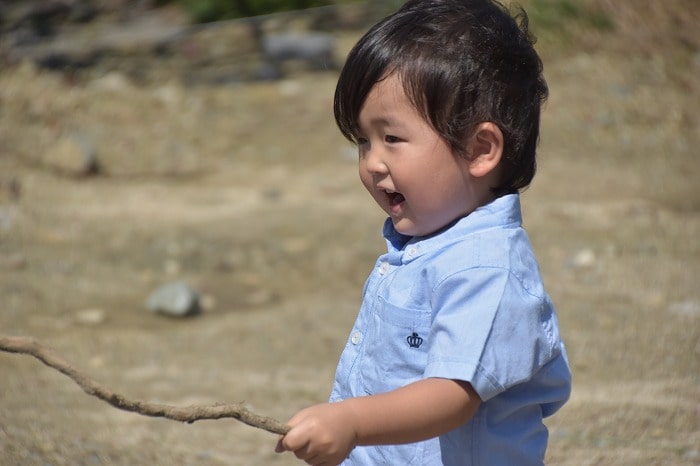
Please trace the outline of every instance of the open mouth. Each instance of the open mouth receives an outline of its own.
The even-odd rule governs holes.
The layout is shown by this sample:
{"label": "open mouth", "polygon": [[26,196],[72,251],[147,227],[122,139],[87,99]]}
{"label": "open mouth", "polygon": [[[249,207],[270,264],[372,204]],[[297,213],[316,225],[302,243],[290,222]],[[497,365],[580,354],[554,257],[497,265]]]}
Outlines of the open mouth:
{"label": "open mouth", "polygon": [[400,204],[404,201],[405,201],[405,197],[400,193],[396,192],[389,192],[387,191],[386,193],[391,207],[396,206]]}

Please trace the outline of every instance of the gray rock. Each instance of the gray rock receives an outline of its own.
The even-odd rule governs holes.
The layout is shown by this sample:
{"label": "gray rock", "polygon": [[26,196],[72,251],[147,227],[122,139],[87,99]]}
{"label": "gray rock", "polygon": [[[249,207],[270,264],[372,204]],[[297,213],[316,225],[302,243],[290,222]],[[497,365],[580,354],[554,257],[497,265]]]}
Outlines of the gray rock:
{"label": "gray rock", "polygon": [[690,299],[688,300],[672,302],[669,306],[669,311],[674,314],[678,316],[689,317],[696,317],[700,316],[700,301]]}
{"label": "gray rock", "polygon": [[197,314],[201,311],[199,294],[187,284],[183,282],[172,282],[161,286],[153,291],[147,299],[146,306],[150,312],[158,313],[176,317],[183,317]]}
{"label": "gray rock", "polygon": [[335,69],[337,65],[334,58],[335,38],[329,34],[323,33],[309,33],[301,34],[290,33],[273,35],[262,38],[262,46],[265,58],[276,66],[291,60],[298,60],[303,62],[311,69]]}
{"label": "gray rock", "polygon": [[44,154],[43,161],[45,165],[62,173],[73,176],[82,176],[99,174],[100,166],[97,155],[97,151],[91,139],[84,135],[79,133],[64,135],[55,145]]}

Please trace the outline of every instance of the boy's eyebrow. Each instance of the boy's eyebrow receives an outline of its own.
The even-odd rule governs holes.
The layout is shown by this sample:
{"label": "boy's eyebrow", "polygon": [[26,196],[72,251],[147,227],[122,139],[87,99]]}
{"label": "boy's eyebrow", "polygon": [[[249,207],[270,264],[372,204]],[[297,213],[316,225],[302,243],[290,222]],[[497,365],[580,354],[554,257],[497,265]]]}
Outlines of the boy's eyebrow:
{"label": "boy's eyebrow", "polygon": [[[373,118],[368,122],[370,126],[374,127],[377,126],[402,126],[401,120],[389,117],[377,117]],[[358,125],[360,123],[358,119]]]}

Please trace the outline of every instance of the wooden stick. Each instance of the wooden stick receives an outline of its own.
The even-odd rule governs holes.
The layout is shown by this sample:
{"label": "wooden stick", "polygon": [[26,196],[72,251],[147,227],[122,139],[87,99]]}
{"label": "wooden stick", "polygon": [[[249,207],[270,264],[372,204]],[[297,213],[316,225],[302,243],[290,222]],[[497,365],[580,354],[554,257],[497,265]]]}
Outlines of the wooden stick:
{"label": "wooden stick", "polygon": [[198,420],[209,420],[225,418],[234,418],[250,426],[262,429],[272,433],[285,435],[291,428],[274,419],[253,413],[240,404],[193,405],[180,407],[129,399],[102,386],[73,367],[61,357],[52,350],[30,337],[0,336],[0,350],[8,352],[30,355],[67,376],[77,383],[85,393],[96,397],[119,409],[132,412],[151,417],[161,417],[181,422],[192,423]]}

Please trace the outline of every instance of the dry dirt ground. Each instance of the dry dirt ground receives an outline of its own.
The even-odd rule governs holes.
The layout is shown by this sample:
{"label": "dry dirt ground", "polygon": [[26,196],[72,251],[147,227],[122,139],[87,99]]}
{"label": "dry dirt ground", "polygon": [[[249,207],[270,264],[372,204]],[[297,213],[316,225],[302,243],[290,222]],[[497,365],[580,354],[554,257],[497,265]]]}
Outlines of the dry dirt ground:
{"label": "dry dirt ground", "polygon": [[[285,420],[301,407],[326,400],[338,356],[358,307],[362,282],[383,246],[380,234],[382,215],[357,181],[354,151],[336,131],[330,112],[336,73],[297,74],[278,82],[211,88],[181,86],[176,80],[139,87],[114,74],[80,84],[22,66],[0,71],[0,335],[30,335],[47,343],[96,380],[129,397],[178,405],[245,401],[252,410]],[[672,42],[653,50],[610,33],[584,46],[541,44],[551,93],[544,115],[539,174],[523,198],[525,220],[558,312],[575,377],[571,401],[548,422],[551,432],[548,465],[700,465],[700,154],[700,56]],[[276,436],[229,420],[203,421],[189,425],[122,412],[84,394],[72,381],[29,357],[0,352],[0,465],[297,465],[292,456],[273,454]],[[146,312],[144,300],[157,285],[182,278],[203,293],[204,313],[191,319],[172,319]],[[73,140],[93,148],[103,163],[103,175],[77,179],[50,168],[50,161]],[[22,187],[17,197],[9,187],[12,178]]]}

